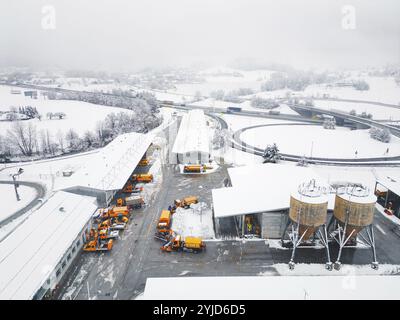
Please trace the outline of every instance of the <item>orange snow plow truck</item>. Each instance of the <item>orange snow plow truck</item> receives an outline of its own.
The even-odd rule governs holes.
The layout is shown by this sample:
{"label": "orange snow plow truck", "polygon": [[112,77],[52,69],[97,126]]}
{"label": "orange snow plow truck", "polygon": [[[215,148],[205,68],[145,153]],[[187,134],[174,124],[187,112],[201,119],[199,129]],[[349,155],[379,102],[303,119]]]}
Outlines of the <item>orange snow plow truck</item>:
{"label": "orange snow plow truck", "polygon": [[187,237],[184,239],[179,235],[178,235],[168,242],[163,246],[161,248],[162,251],[170,252],[175,251],[190,251],[196,253],[205,250],[206,246],[202,239],[203,238],[195,237]]}
{"label": "orange snow plow truck", "polygon": [[154,181],[153,180],[153,175],[151,174],[135,174],[131,176],[133,177],[132,178],[133,182],[146,182],[146,183]]}
{"label": "orange snow plow truck", "polygon": [[177,199],[174,202],[174,204],[176,208],[181,207],[186,208],[190,207],[191,204],[197,204],[198,202],[198,197],[194,196],[189,196],[182,199],[183,200]]}
{"label": "orange snow plow truck", "polygon": [[160,232],[164,232],[170,229],[171,223],[171,212],[168,210],[162,210],[157,227],[158,231]]}

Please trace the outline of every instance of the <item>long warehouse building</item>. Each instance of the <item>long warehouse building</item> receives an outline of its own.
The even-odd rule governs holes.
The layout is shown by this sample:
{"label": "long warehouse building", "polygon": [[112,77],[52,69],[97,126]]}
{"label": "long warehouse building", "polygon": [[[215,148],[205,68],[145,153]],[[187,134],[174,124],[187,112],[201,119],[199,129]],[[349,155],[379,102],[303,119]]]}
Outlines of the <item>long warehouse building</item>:
{"label": "long warehouse building", "polygon": [[191,164],[199,164],[208,162],[210,157],[210,151],[209,130],[204,112],[202,110],[196,109],[190,111],[182,117],[180,126],[174,145],[172,149],[172,153],[178,163]]}
{"label": "long warehouse building", "polygon": [[89,227],[90,219],[97,209],[96,198],[74,194],[62,191],[58,191],[54,194],[35,211],[18,227],[0,243],[0,300],[16,300],[41,299],[55,288],[76,256],[85,241],[85,232]]}

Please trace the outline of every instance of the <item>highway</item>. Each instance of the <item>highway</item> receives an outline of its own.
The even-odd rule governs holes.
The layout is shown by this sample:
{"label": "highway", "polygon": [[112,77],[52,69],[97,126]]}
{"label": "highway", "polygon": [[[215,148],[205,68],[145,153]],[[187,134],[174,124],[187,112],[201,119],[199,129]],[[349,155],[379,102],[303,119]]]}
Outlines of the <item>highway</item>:
{"label": "highway", "polygon": [[[313,122],[321,122],[320,120],[306,119],[300,116],[279,114],[280,115],[272,115],[267,112],[242,110],[239,112],[227,112],[226,108],[217,107],[211,108],[209,106],[193,105],[191,104],[183,105],[179,103],[165,103],[165,101],[158,100],[158,102],[161,106],[185,110],[189,110],[195,108],[205,109],[209,112],[218,113],[229,113],[241,116],[260,117],[274,119]],[[395,134],[400,134],[400,129],[392,126],[383,124],[380,122],[336,111],[322,109],[318,108],[299,105],[296,105],[295,108],[299,108],[307,110],[312,110],[324,114],[328,114],[342,118],[344,117],[350,121],[368,126],[374,125],[380,128],[386,128]],[[28,84],[3,84],[5,85],[19,87],[44,91],[63,92],[67,93],[94,94],[119,97],[118,95],[110,93],[103,93],[80,90],[76,90],[54,87],[46,87]],[[328,99],[317,98],[313,99],[321,100],[364,103],[394,108],[400,108],[399,106],[371,101],[327,98]],[[283,102],[286,99],[282,99]]]}
{"label": "highway", "polygon": [[[321,124],[323,120],[305,118],[301,116],[280,114],[274,115],[267,112],[242,110],[239,112],[228,112],[227,108],[215,107],[211,108],[207,106],[184,104],[162,101],[157,101],[161,106],[183,110],[199,109],[203,109],[207,115],[212,116],[219,121],[223,129],[228,129],[227,123],[218,116],[218,113],[227,114],[233,114],[239,116],[274,119],[312,124]],[[400,137],[400,128],[370,119],[365,118],[334,110],[329,110],[297,104],[290,107],[295,110],[311,112],[319,114],[331,115],[337,118],[345,119],[353,123],[368,127],[374,126],[378,128],[389,130],[393,135]],[[393,157],[380,157],[356,159],[343,159],[319,158],[315,157],[311,158],[307,158],[307,163],[327,165],[350,166],[399,166],[400,155]],[[249,145],[240,140],[240,135],[243,131],[258,127],[253,125],[252,127],[244,128],[234,133],[229,142],[233,148],[246,152],[262,156],[265,151]],[[15,86],[20,87],[45,91],[97,94],[112,96],[119,96],[111,93],[96,93],[88,91],[73,90],[69,89],[45,87],[27,84],[15,84]],[[400,107],[395,105],[371,101],[331,98],[321,99],[323,98],[313,98],[319,100],[366,103],[381,106],[395,108],[400,108]],[[295,162],[299,161],[304,157],[288,154],[282,154],[282,160]]]}

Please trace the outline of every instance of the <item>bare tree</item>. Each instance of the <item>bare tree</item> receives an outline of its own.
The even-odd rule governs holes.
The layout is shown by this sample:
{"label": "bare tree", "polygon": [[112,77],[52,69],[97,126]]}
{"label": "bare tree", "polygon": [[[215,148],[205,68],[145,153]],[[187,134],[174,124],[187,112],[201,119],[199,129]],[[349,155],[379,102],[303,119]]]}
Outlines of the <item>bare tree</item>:
{"label": "bare tree", "polygon": [[58,130],[56,135],[56,139],[60,148],[61,152],[64,153],[64,136],[62,131],[60,130]]}
{"label": "bare tree", "polygon": [[11,128],[12,129],[7,130],[7,136],[10,141],[16,145],[23,155],[28,156],[32,156],[34,147],[37,142],[36,127],[30,123],[25,124],[20,121],[16,121]]}

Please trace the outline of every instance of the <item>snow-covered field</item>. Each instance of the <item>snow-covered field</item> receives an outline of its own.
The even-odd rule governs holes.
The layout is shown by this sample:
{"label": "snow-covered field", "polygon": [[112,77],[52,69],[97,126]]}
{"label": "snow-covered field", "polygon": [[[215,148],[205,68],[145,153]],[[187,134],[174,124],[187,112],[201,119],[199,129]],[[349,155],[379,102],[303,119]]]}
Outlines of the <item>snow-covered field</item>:
{"label": "snow-covered field", "polygon": [[[243,141],[249,144],[260,148],[264,148],[269,144],[276,143],[280,151],[284,153],[309,157],[311,156],[316,157],[339,158],[359,158],[389,156],[400,155],[400,139],[393,136],[390,143],[384,143],[371,138],[367,130],[352,130],[342,127],[338,127],[334,130],[325,129],[321,126],[309,125],[297,125],[295,126],[276,126],[255,128],[246,131],[242,133],[241,137]],[[386,155],[387,148],[389,148],[389,153]],[[354,154],[357,150],[357,156]]]}
{"label": "snow-covered field", "polygon": [[[199,74],[204,77],[206,81],[204,83],[192,84],[180,84],[176,85],[176,92],[188,95],[195,95],[198,90],[203,96],[208,96],[212,91],[219,90],[223,90],[226,94],[230,91],[239,89],[240,88],[249,88],[255,91],[259,91],[262,83],[270,78],[272,72],[269,70],[265,70],[245,71],[222,67],[217,67],[201,71]],[[236,77],[233,73],[236,73]]]}
{"label": "snow-covered field", "polygon": [[315,100],[314,103],[315,107],[317,107],[328,110],[336,110],[348,113],[352,110],[355,110],[358,115],[364,112],[372,114],[372,120],[400,120],[400,109],[375,105],[359,103],[355,103],[335,101]]}
{"label": "snow-covered field", "polygon": [[36,196],[36,190],[32,188],[21,185],[19,186],[18,191],[21,200],[17,201],[13,184],[0,184],[0,192],[2,199],[2,207],[0,213],[0,222],[7,218],[30,203]]}
{"label": "snow-covered field", "polygon": [[[34,119],[25,121],[22,123],[31,123],[35,125],[38,131],[48,129],[55,139],[59,131],[65,134],[71,128],[79,134],[82,134],[87,131],[93,131],[98,121],[104,120],[107,115],[111,113],[117,113],[121,112],[132,113],[132,111],[120,108],[97,105],[89,103],[77,101],[55,100],[48,100],[40,96],[36,99],[32,99],[24,96],[22,88],[22,94],[10,94],[11,87],[5,86],[0,86],[0,111],[8,111],[11,106],[17,107],[22,106],[29,106],[36,107],[38,111],[42,116],[42,120]],[[67,118],[60,120],[50,120],[45,117],[47,112],[64,112]],[[5,121],[0,122],[0,134],[5,134],[11,127],[14,122]]]}
{"label": "snow-covered field", "polygon": [[172,218],[172,229],[178,234],[184,237],[190,236],[194,236],[201,237],[204,239],[211,239],[215,238],[214,230],[213,225],[212,213],[211,209],[207,207],[206,203],[200,202],[196,204],[192,204],[190,208],[186,209],[180,208],[177,209]]}
{"label": "snow-covered field", "polygon": [[396,84],[394,78],[390,77],[371,77],[367,76],[362,78],[370,85],[370,89],[366,91],[360,91],[347,87],[334,87],[330,88],[323,85],[312,85],[307,87],[304,91],[304,95],[310,96],[312,95],[317,96],[321,96],[324,94],[328,94],[332,97],[336,98],[361,100],[374,101],[392,104],[400,104],[400,86]]}

